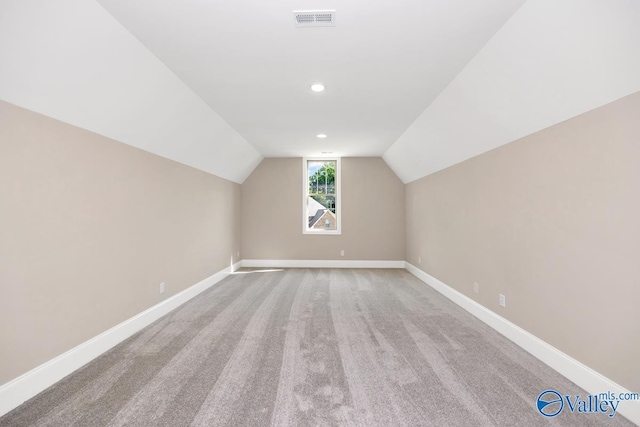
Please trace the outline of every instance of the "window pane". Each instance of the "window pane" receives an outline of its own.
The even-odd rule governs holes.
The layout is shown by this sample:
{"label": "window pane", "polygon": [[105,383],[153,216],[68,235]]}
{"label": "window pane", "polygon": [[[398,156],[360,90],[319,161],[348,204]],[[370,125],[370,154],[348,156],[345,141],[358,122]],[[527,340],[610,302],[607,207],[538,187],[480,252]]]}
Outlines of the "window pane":
{"label": "window pane", "polygon": [[308,193],[307,208],[308,228],[315,230],[337,230],[336,205],[336,160],[330,160],[324,161],[316,160],[307,162],[307,172],[308,180],[307,195]]}

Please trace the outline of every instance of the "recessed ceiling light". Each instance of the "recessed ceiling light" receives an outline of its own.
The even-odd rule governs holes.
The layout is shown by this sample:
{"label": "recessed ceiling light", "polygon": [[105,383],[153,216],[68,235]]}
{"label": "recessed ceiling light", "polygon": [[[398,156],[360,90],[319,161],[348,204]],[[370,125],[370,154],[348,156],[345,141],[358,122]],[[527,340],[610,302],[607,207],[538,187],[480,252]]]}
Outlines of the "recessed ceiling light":
{"label": "recessed ceiling light", "polygon": [[311,90],[315,92],[322,92],[326,89],[325,88],[324,84],[320,83],[315,83],[311,85]]}
{"label": "recessed ceiling light", "polygon": [[325,134],[320,134],[316,135],[317,137],[318,138],[323,139],[327,137],[327,135]]}

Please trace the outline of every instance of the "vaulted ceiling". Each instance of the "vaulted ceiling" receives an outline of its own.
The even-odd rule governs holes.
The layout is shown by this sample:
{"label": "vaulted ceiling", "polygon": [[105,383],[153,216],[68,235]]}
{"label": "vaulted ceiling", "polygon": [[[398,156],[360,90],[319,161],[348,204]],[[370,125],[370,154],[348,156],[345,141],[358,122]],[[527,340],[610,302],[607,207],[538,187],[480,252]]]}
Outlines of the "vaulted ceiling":
{"label": "vaulted ceiling", "polygon": [[[352,156],[381,156],[411,124],[518,8],[524,0],[493,0],[481,3],[476,0],[354,1],[299,1],[267,2],[261,0],[207,1],[143,0],[98,0],[107,10],[264,156],[293,156],[330,151]],[[298,27],[294,26],[293,9],[336,9],[336,25],[332,27]],[[327,89],[321,94],[312,93],[309,86],[318,81],[324,83]],[[322,142],[315,137],[320,132],[329,136]]]}
{"label": "vaulted ceiling", "polygon": [[[344,1],[308,0],[269,2],[254,0],[219,1],[121,0],[67,0],[59,3],[42,0],[6,0],[0,3],[0,99],[241,183],[264,156],[313,156],[328,152],[341,156],[382,156],[403,181],[408,182],[640,90],[640,3],[635,0],[462,0]],[[296,28],[292,11],[336,9],[335,27]],[[310,91],[310,84],[320,81],[327,87],[321,94]],[[320,132],[329,136],[323,140],[315,138]]]}

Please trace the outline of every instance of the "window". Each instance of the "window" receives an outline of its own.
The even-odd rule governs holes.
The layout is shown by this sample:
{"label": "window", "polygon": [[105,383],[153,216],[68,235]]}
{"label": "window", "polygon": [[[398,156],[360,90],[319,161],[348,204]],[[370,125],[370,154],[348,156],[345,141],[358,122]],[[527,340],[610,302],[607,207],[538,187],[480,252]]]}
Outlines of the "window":
{"label": "window", "polygon": [[341,234],[340,177],[340,159],[304,159],[303,160],[303,234]]}

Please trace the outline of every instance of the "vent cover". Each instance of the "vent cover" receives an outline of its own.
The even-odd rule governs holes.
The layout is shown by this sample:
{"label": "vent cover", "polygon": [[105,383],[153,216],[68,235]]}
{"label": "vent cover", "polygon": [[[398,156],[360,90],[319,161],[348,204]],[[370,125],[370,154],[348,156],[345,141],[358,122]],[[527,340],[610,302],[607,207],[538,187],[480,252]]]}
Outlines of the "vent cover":
{"label": "vent cover", "polygon": [[308,27],[331,26],[335,26],[336,10],[310,10],[308,11],[293,11],[295,21],[297,27]]}

